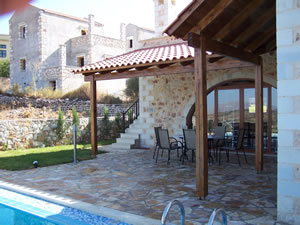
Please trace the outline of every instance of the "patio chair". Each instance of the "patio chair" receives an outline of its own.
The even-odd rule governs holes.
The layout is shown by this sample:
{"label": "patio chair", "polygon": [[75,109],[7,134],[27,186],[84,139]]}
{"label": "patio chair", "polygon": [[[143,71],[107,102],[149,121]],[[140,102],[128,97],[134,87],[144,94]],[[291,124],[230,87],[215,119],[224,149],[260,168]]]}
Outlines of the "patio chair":
{"label": "patio chair", "polygon": [[218,150],[222,147],[224,146],[225,140],[224,141],[225,135],[225,126],[216,126],[214,129],[214,137],[216,137],[213,141],[213,147],[215,154],[216,160],[218,157]]}
{"label": "patio chair", "polygon": [[158,130],[162,128],[160,127],[154,127],[154,129],[156,140],[156,144],[154,149],[153,160],[155,156],[155,154],[156,152],[159,147],[159,141]]}
{"label": "patio chair", "polygon": [[238,160],[239,165],[241,166],[240,160],[239,157],[238,151],[243,151],[246,163],[248,164],[247,158],[245,153],[243,143],[244,145],[244,129],[239,129],[237,141],[237,143],[235,147],[232,147],[224,146],[219,149],[219,166],[221,163],[221,151],[224,150],[226,151],[227,161],[228,163],[229,161],[229,151],[236,151],[236,153]]}
{"label": "patio chair", "polygon": [[184,141],[184,149],[183,153],[181,157],[182,157],[182,164],[184,164],[184,159],[186,155],[186,154],[190,149],[192,152],[192,163],[194,158],[196,147],[196,134],[195,129],[183,129]]}
{"label": "patio chair", "polygon": [[171,141],[170,137],[169,136],[168,129],[158,129],[158,132],[159,146],[156,153],[156,163],[157,163],[159,151],[161,148],[162,152],[164,150],[168,150],[168,163],[169,165],[170,157],[170,152],[173,150],[177,150],[177,156],[179,159],[179,154],[178,150],[181,149],[183,154],[183,147],[182,142],[179,141],[174,138],[171,138],[175,141]]}

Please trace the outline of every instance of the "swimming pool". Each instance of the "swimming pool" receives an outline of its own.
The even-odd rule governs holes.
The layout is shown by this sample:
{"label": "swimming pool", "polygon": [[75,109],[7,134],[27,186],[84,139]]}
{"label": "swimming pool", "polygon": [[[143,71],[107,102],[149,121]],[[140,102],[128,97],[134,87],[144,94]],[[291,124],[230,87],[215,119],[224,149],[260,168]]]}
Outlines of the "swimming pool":
{"label": "swimming pool", "polygon": [[56,204],[40,199],[35,198],[28,196],[15,192],[1,188],[0,189],[0,224],[10,225],[19,224],[34,225],[38,224],[45,225],[59,225],[72,224],[85,225],[89,224],[106,225],[131,225],[128,223],[102,216],[94,215],[90,213],[80,210]]}

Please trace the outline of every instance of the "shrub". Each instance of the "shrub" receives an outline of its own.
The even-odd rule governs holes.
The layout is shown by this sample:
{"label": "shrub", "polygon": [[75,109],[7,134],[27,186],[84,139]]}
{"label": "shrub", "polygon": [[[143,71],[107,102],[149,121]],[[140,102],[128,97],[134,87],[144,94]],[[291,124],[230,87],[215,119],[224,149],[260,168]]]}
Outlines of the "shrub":
{"label": "shrub", "polygon": [[23,93],[21,87],[18,83],[14,83],[12,87],[12,94],[16,96],[23,96]]}
{"label": "shrub", "polygon": [[65,98],[74,99],[88,100],[90,99],[89,95],[90,91],[90,84],[88,83],[84,83],[86,84],[80,85],[82,86],[77,89],[73,90],[69,92],[68,92],[61,97]]}
{"label": "shrub", "polygon": [[10,65],[9,60],[0,60],[0,77],[9,77],[10,73],[9,68]]}
{"label": "shrub", "polygon": [[76,106],[73,106],[72,109],[72,117],[73,121],[72,119],[72,125],[76,124],[77,128],[79,125],[79,119],[78,114],[76,108]]}
{"label": "shrub", "polygon": [[64,114],[60,107],[59,109],[58,116],[57,126],[55,131],[58,143],[59,141],[60,143],[63,139],[66,133],[64,117]]}
{"label": "shrub", "polygon": [[130,101],[134,101],[137,97],[138,99],[139,93],[139,78],[130,78],[126,80],[126,87],[124,91],[124,94],[128,97]]}
{"label": "shrub", "polygon": [[124,102],[118,97],[116,97],[112,95],[104,95],[104,96],[100,98],[99,102],[103,104],[121,104]]}
{"label": "shrub", "polygon": [[46,88],[42,88],[37,91],[35,96],[41,98],[50,98],[54,99],[61,98],[63,96],[63,92],[60,90],[53,90],[52,88],[48,87]]}
{"label": "shrub", "polygon": [[24,88],[24,95],[27,96],[32,96],[34,94],[32,88],[29,86],[28,86]]}
{"label": "shrub", "polygon": [[119,137],[119,134],[122,132],[123,128],[122,118],[120,113],[116,113],[114,121],[115,124],[114,129],[114,135],[117,137]]}
{"label": "shrub", "polygon": [[101,134],[100,132],[100,134],[103,138],[104,139],[108,139],[110,138],[111,124],[109,120],[109,111],[107,107],[104,107],[104,116],[102,120],[102,123],[100,129]]}

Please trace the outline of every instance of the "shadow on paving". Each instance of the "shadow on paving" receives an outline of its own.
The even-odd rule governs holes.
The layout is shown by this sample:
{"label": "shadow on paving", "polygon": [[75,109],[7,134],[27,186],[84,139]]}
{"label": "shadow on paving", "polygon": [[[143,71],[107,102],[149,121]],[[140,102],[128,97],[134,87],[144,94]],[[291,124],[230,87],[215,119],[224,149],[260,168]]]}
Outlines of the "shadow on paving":
{"label": "shadow on paving", "polygon": [[[152,158],[153,150],[132,150],[116,151],[110,150],[107,154],[98,155],[97,159],[81,162],[76,165],[68,164],[17,172],[1,171],[0,180],[26,186],[59,195],[67,196],[82,201],[118,210],[153,218],[158,220],[169,200],[178,199],[184,204],[187,224],[202,224],[207,223],[210,215],[214,208],[223,208],[227,214],[230,224],[272,224],[276,221],[277,163],[276,157],[264,157],[264,170],[262,174],[257,174],[255,169],[254,156],[248,156],[249,165],[241,158],[242,167],[237,164],[237,160],[234,155],[230,155],[230,163],[226,163],[225,156],[221,167],[216,163],[209,166],[209,193],[205,200],[199,200],[195,194],[195,164],[190,159],[185,161],[185,165],[181,165],[174,152],[171,156],[171,162],[167,166],[167,153],[163,157],[159,156],[157,165]],[[180,215],[177,206],[170,210],[169,221],[180,225]]]}

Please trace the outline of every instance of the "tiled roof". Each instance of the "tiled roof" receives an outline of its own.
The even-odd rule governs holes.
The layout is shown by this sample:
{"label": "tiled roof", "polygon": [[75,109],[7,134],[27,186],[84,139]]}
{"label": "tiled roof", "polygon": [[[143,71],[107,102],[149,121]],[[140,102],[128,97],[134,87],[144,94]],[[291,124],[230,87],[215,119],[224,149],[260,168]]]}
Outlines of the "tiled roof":
{"label": "tiled roof", "polygon": [[181,43],[173,44],[155,47],[140,49],[136,50],[114,57],[103,60],[96,63],[85,66],[78,69],[74,70],[75,73],[80,73],[96,71],[107,70],[119,69],[125,67],[125,68],[132,67],[132,68],[136,67],[143,66],[160,63],[166,63],[176,61],[182,61],[190,59],[193,60],[194,54],[194,49],[188,46],[186,41]]}

